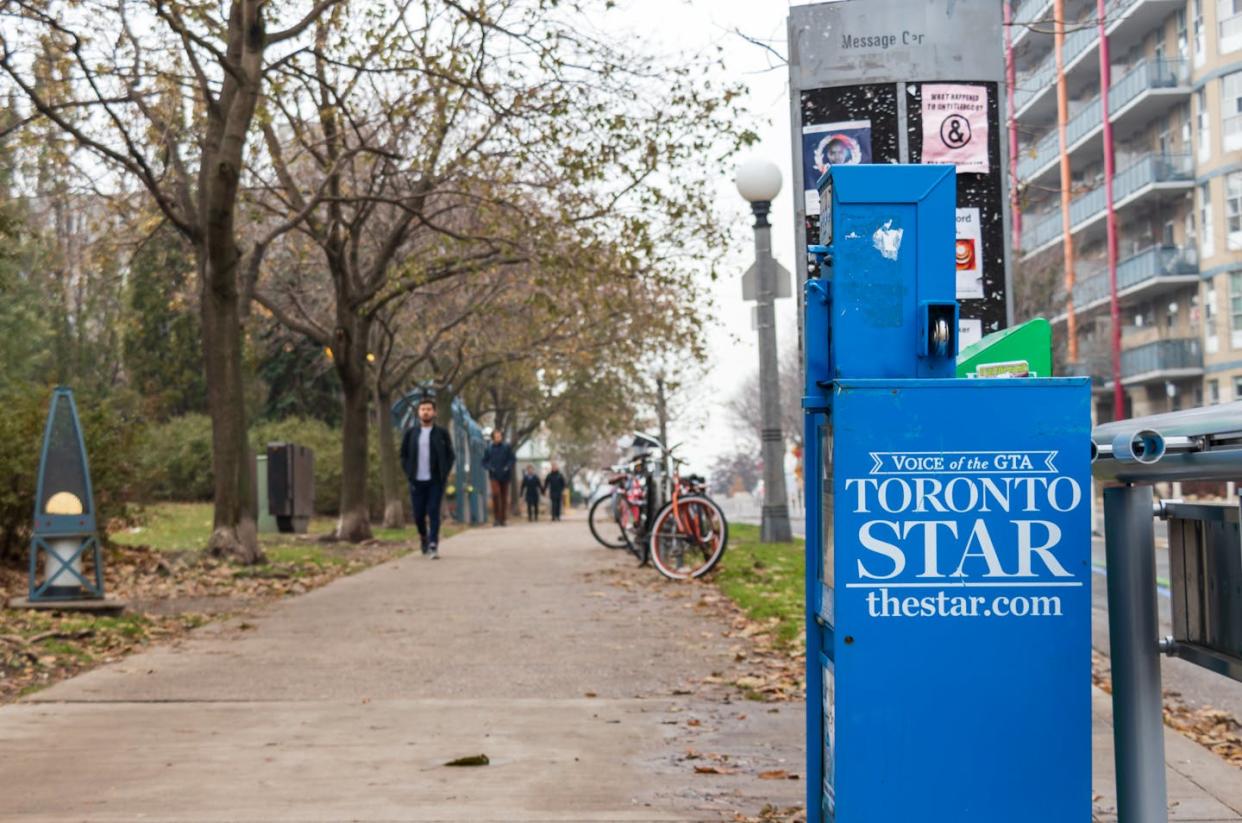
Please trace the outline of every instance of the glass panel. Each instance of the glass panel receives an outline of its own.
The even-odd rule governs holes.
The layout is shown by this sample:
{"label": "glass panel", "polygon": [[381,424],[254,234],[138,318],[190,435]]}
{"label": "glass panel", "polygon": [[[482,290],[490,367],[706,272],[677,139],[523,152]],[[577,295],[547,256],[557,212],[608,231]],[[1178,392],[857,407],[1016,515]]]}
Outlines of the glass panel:
{"label": "glass panel", "polygon": [[47,445],[44,469],[43,498],[42,512],[52,514],[72,514],[89,513],[90,502],[88,498],[86,468],[83,458],[84,450],[81,440],[78,422],[67,397],[59,394],[53,396],[54,408],[45,437]]}

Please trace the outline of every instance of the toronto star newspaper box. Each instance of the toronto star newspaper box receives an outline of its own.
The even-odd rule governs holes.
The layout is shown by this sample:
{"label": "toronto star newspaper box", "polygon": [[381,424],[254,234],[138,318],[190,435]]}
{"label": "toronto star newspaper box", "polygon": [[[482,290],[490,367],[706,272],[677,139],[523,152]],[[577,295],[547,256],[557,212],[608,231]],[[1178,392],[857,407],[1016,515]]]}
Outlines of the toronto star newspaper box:
{"label": "toronto star newspaper box", "polygon": [[1090,609],[1090,391],[1085,378],[956,379],[954,227],[955,173],[952,166],[840,166],[821,179],[821,278],[806,283],[806,357],[808,669],[808,815],[810,821],[989,823],[1088,823],[1091,818]]}

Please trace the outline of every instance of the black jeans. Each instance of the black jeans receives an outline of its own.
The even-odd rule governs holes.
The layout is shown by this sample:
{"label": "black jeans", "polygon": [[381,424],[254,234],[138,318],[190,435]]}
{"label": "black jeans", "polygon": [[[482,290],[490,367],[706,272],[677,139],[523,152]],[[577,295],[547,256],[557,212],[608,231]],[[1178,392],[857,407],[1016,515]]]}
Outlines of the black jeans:
{"label": "black jeans", "polygon": [[444,484],[431,480],[425,481],[412,481],[410,485],[412,508],[415,524],[424,547],[430,544],[438,544],[441,518],[441,504],[444,492]]}
{"label": "black jeans", "polygon": [[559,520],[561,516],[562,498],[561,494],[550,494],[550,498],[551,516],[553,520]]}
{"label": "black jeans", "polygon": [[528,516],[528,520],[533,521],[538,520],[539,508],[539,503],[537,499],[533,500],[528,500],[526,501]]}

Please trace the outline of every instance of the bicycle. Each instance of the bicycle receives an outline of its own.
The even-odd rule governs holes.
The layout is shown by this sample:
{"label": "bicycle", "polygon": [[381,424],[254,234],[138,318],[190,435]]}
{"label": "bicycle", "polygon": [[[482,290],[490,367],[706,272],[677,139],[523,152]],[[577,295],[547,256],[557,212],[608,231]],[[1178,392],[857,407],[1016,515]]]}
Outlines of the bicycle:
{"label": "bicycle", "polygon": [[588,521],[591,533],[600,544],[609,549],[627,549],[627,542],[625,532],[621,522],[621,509],[623,505],[623,489],[628,481],[628,468],[623,466],[614,466],[609,469],[611,473],[608,482],[611,488],[607,494],[597,499],[590,507]]}
{"label": "bicycle", "polygon": [[634,458],[623,489],[618,512],[618,522],[626,543],[626,548],[638,559],[640,567],[649,563],[648,541],[650,517],[654,502],[655,485],[647,463],[651,456],[647,453],[642,453]]}
{"label": "bicycle", "polygon": [[648,553],[655,568],[667,578],[683,580],[698,578],[710,572],[719,562],[727,547],[728,525],[722,510],[706,493],[705,479],[697,475],[682,476],[679,469],[685,462],[671,457],[674,468],[671,499],[653,518],[650,532]]}

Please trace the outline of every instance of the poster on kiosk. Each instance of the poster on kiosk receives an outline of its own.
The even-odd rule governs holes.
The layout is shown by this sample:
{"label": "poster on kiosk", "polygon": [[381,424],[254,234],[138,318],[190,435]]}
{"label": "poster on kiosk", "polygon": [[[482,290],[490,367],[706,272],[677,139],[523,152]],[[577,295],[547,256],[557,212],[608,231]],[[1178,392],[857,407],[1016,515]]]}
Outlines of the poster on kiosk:
{"label": "poster on kiosk", "polygon": [[[877,163],[951,164],[957,171],[955,265],[961,341],[963,347],[1010,325],[1008,238],[1008,155],[1002,149],[1005,101],[1002,6],[998,0],[842,0],[791,7],[789,20],[793,180],[802,180],[802,194],[795,198],[795,260],[807,259],[803,244],[817,242],[819,206],[815,183],[832,166]],[[981,48],[961,48],[966,37]],[[814,273],[812,260],[802,274]]]}

